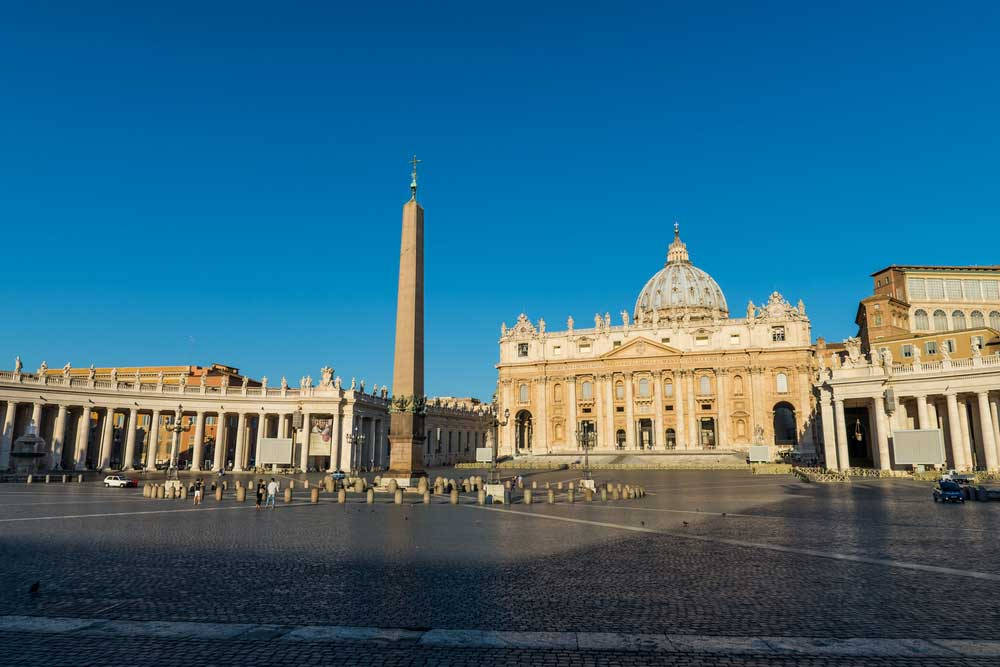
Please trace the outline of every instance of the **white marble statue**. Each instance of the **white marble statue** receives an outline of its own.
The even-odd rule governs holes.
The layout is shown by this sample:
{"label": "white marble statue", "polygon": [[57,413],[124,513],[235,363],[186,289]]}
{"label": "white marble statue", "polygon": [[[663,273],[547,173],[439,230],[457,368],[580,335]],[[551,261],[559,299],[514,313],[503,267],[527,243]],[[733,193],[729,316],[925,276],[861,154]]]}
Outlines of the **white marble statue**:
{"label": "white marble statue", "polygon": [[546,330],[546,324],[544,318],[540,318],[539,321],[538,327],[538,331],[540,334],[544,334]]}
{"label": "white marble statue", "polygon": [[62,369],[64,377],[69,378],[70,374],[71,367],[70,362],[67,362]]}
{"label": "white marble statue", "polygon": [[43,360],[37,372],[40,377],[44,377],[46,375],[48,368],[47,364],[45,360]]}
{"label": "white marble statue", "polygon": [[18,355],[15,359],[15,363],[14,370],[15,374],[20,374],[22,370],[23,366],[20,356]]}
{"label": "white marble statue", "polygon": [[573,331],[574,323],[574,318],[570,315],[567,319],[567,329],[570,333],[571,332]]}
{"label": "white marble statue", "polygon": [[287,379],[285,376],[281,376],[280,386],[282,390],[286,390],[288,388],[288,384]]}
{"label": "white marble statue", "polygon": [[623,326],[628,327],[630,323],[629,320],[629,315],[627,310],[622,310],[621,313],[622,322]]}
{"label": "white marble statue", "polygon": [[111,372],[110,373],[110,379],[112,383],[116,383],[118,378],[118,372],[117,368],[112,368]]}
{"label": "white marble statue", "polygon": [[331,386],[334,369],[328,366],[324,366],[321,370],[321,378],[320,387],[327,387]]}

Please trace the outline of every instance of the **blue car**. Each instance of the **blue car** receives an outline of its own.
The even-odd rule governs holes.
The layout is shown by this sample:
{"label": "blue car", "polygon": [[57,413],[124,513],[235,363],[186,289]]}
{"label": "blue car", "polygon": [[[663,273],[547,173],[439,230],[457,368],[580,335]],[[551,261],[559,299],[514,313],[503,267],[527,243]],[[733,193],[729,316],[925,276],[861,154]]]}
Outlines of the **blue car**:
{"label": "blue car", "polygon": [[964,503],[965,501],[963,490],[957,482],[944,480],[938,483],[933,490],[933,498],[934,502],[955,502]]}

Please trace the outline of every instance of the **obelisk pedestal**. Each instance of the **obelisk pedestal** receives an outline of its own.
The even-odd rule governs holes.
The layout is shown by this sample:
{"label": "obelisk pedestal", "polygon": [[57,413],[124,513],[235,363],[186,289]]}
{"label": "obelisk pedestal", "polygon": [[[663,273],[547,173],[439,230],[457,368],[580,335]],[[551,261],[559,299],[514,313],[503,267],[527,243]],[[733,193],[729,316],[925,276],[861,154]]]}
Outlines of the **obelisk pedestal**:
{"label": "obelisk pedestal", "polygon": [[423,210],[416,200],[416,165],[418,161],[413,157],[413,179],[411,183],[411,198],[403,207],[394,361],[390,430],[390,466],[382,480],[395,479],[400,487],[415,486],[420,478],[426,476],[423,466],[423,455],[425,408],[424,381]]}

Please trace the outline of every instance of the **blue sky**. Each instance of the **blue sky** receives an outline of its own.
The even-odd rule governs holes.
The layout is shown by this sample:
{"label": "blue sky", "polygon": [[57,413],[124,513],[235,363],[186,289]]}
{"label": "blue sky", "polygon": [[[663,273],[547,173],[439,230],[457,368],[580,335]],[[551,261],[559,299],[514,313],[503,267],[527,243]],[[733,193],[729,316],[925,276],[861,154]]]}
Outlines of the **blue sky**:
{"label": "blue sky", "polygon": [[223,362],[258,376],[297,378],[331,363],[339,375],[390,384],[400,209],[408,194],[408,156],[423,158],[421,200],[426,210],[426,356],[428,393],[491,396],[500,321],[513,322],[520,311],[560,329],[568,314],[584,324],[597,312],[629,310],[646,279],[661,267],[676,218],[695,263],[717,278],[735,316],[776,289],[807,306],[815,335],[837,340],[853,333],[856,301],[871,291],[869,273],[891,263],[1000,263],[997,240],[999,10],[995,3],[538,3],[398,3],[46,3],[8,2],[0,26],[0,224],[4,242],[0,350],[34,368],[42,360],[61,366]]}

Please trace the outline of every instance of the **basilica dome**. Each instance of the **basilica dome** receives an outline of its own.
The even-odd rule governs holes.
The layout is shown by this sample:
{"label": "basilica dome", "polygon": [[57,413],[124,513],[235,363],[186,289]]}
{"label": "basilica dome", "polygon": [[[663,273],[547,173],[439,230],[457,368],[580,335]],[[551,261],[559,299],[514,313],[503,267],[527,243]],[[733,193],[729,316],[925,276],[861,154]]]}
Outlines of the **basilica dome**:
{"label": "basilica dome", "polygon": [[649,322],[664,319],[677,319],[686,317],[692,320],[728,318],[728,307],[722,290],[711,276],[691,263],[685,244],[679,239],[679,225],[674,224],[674,241],[669,245],[666,265],[649,279],[639,294],[635,308],[634,317],[637,322]]}

